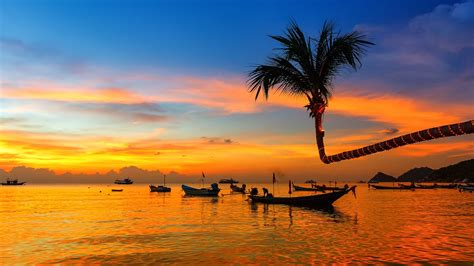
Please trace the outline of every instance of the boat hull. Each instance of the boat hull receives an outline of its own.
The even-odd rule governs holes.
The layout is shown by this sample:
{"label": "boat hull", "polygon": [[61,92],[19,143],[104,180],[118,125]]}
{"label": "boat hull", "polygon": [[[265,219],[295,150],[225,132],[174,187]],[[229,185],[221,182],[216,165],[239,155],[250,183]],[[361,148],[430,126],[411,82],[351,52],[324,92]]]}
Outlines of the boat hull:
{"label": "boat hull", "polygon": [[185,195],[190,196],[194,196],[213,197],[217,197],[220,191],[220,189],[209,189],[205,188],[199,189],[191,187],[184,185],[182,185],[182,188],[185,193]]}
{"label": "boat hull", "polygon": [[314,207],[325,207],[332,206],[333,203],[346,194],[350,191],[355,191],[355,186],[347,189],[343,191],[339,191],[322,194],[308,196],[290,197],[267,197],[255,195],[250,195],[249,198],[254,202],[262,203],[267,204],[281,204],[301,206]]}
{"label": "boat hull", "polygon": [[399,186],[397,187],[393,186],[389,186],[373,185],[371,183],[370,187],[372,187],[378,190],[411,190],[415,189],[413,187],[403,186]]}
{"label": "boat hull", "polygon": [[16,183],[0,183],[4,186],[20,186],[25,184],[27,182],[20,182]]}
{"label": "boat hull", "polygon": [[135,183],[133,181],[129,182],[121,181],[116,181],[113,183],[118,184],[125,185],[129,185]]}
{"label": "boat hull", "polygon": [[315,191],[313,192],[319,191],[323,191],[320,189],[316,188],[312,188],[304,187],[293,185],[294,190],[297,191]]}
{"label": "boat hull", "polygon": [[171,192],[171,188],[169,187],[162,186],[158,186],[150,185],[149,188],[150,188],[150,192]]}
{"label": "boat hull", "polygon": [[239,182],[239,181],[231,179],[230,180],[226,179],[222,180],[221,180],[217,183],[222,184],[238,184]]}
{"label": "boat hull", "polygon": [[245,193],[245,189],[244,188],[233,185],[230,186],[230,187],[232,191],[232,192],[239,193]]}

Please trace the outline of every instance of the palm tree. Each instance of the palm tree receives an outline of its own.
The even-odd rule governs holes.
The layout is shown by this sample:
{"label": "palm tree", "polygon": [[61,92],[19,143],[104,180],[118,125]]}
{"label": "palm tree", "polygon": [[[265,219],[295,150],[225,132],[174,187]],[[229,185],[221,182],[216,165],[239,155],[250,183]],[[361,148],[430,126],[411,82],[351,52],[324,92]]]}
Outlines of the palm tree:
{"label": "palm tree", "polygon": [[316,140],[319,152],[320,159],[325,163],[335,162],[347,159],[351,159],[377,152],[386,150],[412,143],[443,137],[466,134],[474,132],[474,120],[416,132],[358,149],[329,156],[325,155],[324,140],[324,131],[322,125],[322,120],[325,109],[328,105],[335,77],[345,68],[356,70],[361,67],[361,58],[365,53],[367,48],[374,44],[367,40],[366,36],[356,31],[344,34],[335,31],[333,23],[329,22],[324,23],[318,39],[306,37],[299,27],[295,22],[291,22],[284,36],[269,36],[281,44],[280,54],[268,58],[267,64],[259,65],[249,73],[248,83],[250,92],[254,92],[256,101],[263,90],[263,94],[267,100],[270,89],[291,95],[305,96],[309,102],[305,107],[315,122]]}

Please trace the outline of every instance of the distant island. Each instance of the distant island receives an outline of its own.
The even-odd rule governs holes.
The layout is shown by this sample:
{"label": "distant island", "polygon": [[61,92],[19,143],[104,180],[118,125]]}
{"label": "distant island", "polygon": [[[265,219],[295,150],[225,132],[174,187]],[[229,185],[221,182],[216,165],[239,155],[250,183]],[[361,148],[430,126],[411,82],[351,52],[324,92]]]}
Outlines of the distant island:
{"label": "distant island", "polygon": [[432,169],[428,167],[424,167],[414,168],[409,170],[401,175],[397,178],[389,175],[382,172],[378,172],[372,179],[370,179],[369,183],[382,182],[444,182],[448,183],[455,182],[474,182],[474,159],[469,159],[471,160],[462,161],[458,163],[437,169]]}

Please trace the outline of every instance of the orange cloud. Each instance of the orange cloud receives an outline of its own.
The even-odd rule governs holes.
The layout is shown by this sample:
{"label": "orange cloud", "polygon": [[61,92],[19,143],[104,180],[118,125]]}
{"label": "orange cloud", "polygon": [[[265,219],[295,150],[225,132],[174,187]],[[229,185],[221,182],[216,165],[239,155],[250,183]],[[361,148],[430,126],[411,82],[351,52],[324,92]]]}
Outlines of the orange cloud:
{"label": "orange cloud", "polygon": [[87,89],[81,88],[60,87],[62,88],[55,87],[19,88],[2,88],[1,90],[3,98],[24,99],[28,99],[49,100],[56,101],[79,102],[88,102],[111,103],[123,103],[127,104],[134,103],[140,103],[146,101],[145,97],[139,95],[131,91],[120,88]]}

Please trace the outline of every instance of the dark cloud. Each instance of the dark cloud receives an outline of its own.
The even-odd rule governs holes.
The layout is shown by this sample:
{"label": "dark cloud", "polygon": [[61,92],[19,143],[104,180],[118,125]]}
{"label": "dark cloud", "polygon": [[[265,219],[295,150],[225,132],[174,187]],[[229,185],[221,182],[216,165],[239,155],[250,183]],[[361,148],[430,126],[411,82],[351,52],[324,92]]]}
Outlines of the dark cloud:
{"label": "dark cloud", "polygon": [[234,144],[237,143],[233,140],[229,138],[211,137],[201,137],[206,143],[213,144]]}
{"label": "dark cloud", "polygon": [[388,128],[390,129],[386,129],[382,131],[382,133],[387,135],[391,135],[395,134],[399,132],[399,129],[395,128]]}

